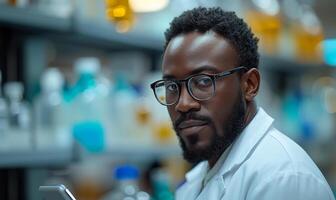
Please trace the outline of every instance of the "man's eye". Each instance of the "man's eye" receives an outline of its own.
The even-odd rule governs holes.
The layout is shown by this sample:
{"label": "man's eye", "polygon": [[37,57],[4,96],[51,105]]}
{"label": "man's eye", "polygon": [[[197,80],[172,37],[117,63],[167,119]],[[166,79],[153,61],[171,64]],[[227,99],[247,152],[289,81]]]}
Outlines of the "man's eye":
{"label": "man's eye", "polygon": [[202,77],[198,79],[197,78],[196,84],[197,86],[202,87],[208,87],[212,85],[212,80],[208,77]]}
{"label": "man's eye", "polygon": [[173,92],[175,92],[177,89],[177,85],[172,83],[170,83],[166,85],[166,90]]}

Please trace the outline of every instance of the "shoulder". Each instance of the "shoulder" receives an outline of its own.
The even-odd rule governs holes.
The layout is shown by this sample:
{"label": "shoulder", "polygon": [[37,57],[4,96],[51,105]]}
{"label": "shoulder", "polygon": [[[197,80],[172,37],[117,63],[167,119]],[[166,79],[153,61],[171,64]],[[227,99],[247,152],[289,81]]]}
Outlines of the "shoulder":
{"label": "shoulder", "polygon": [[[315,164],[305,151],[297,144],[285,135],[276,129],[271,127],[268,132],[251,153],[251,155],[242,166],[243,171],[248,172],[253,178],[251,184],[250,191],[253,191],[253,195],[258,195],[264,193],[264,195],[277,195],[283,197],[282,199],[329,199],[333,199],[331,196],[331,190],[323,175]],[[295,194],[306,198],[295,198],[298,196],[290,196]]]}
{"label": "shoulder", "polygon": [[294,173],[299,172],[316,173],[317,176],[321,176],[320,172],[316,165],[306,152],[297,144],[292,140],[282,133],[273,127],[271,127],[268,132],[260,142],[255,148],[248,162],[253,162],[261,168],[265,168],[269,167],[273,169],[273,172],[276,168],[280,171],[290,171]]}
{"label": "shoulder", "polygon": [[271,199],[276,200],[285,199],[308,200],[314,200],[318,199],[329,200],[334,200],[334,198],[330,188],[326,182],[322,180],[318,177],[311,173],[297,172],[298,173],[290,172],[276,172],[272,177],[267,177],[263,180],[256,184],[251,187],[247,195],[249,200],[256,199],[262,200]]}

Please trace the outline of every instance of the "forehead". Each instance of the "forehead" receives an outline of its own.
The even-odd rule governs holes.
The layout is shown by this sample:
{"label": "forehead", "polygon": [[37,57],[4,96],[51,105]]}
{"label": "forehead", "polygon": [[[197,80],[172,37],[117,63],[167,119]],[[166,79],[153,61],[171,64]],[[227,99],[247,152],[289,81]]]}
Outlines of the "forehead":
{"label": "forehead", "polygon": [[179,35],[171,40],[168,45],[165,51],[163,59],[163,76],[171,76],[177,78],[183,78],[191,74],[195,71],[206,66],[207,70],[211,68],[210,72],[219,72],[230,69],[237,66],[238,62],[238,57],[233,45],[227,40],[214,32],[210,31],[205,33],[193,32],[186,34]]}

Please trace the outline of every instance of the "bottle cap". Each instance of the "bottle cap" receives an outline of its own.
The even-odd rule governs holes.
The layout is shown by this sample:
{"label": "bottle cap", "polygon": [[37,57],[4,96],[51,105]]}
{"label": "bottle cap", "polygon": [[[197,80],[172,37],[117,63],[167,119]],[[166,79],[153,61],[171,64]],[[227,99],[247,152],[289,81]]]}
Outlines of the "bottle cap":
{"label": "bottle cap", "polygon": [[114,175],[116,179],[120,180],[131,179],[137,179],[139,176],[139,172],[137,168],[133,166],[128,165],[124,165],[116,168],[115,171]]}
{"label": "bottle cap", "polygon": [[23,95],[24,87],[23,89],[23,84],[19,82],[9,82],[4,85],[4,94],[10,99],[14,99],[18,100],[22,99]]}
{"label": "bottle cap", "polygon": [[75,65],[75,72],[78,74],[88,73],[89,74],[96,74],[100,69],[100,62],[98,58],[92,57],[82,57],[84,58],[80,58],[77,60],[76,61],[74,67]]}
{"label": "bottle cap", "polygon": [[63,75],[61,73],[57,68],[48,68],[43,74],[41,80],[41,88],[46,91],[46,90],[50,91],[51,90],[59,90],[63,87],[64,81]]}

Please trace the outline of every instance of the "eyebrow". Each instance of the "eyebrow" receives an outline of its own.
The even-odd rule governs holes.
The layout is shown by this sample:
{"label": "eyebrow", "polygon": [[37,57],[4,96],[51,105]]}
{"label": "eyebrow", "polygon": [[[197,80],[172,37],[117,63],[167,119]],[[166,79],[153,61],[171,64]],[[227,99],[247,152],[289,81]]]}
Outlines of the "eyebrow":
{"label": "eyebrow", "polygon": [[[198,74],[202,72],[207,71],[214,73],[218,73],[219,72],[217,68],[213,66],[209,65],[205,65],[201,66],[194,70],[189,73],[187,77],[192,76],[190,75]],[[176,79],[175,76],[167,74],[162,76],[163,79]]]}

